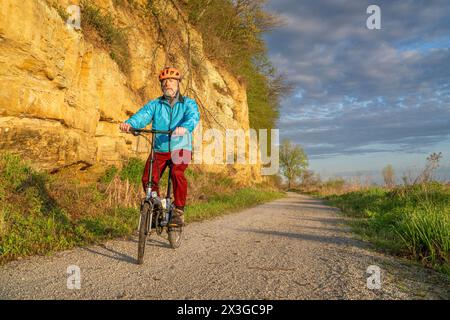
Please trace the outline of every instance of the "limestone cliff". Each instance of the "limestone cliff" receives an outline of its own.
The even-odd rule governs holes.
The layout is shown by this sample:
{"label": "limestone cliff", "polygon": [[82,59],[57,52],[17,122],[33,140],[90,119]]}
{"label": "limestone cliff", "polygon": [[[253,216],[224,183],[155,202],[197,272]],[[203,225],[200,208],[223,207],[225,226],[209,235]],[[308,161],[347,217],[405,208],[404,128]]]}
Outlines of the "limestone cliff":
{"label": "limestone cliff", "polygon": [[[170,61],[175,63],[186,75],[181,91],[196,99],[200,106],[203,129],[213,127],[222,130],[226,128],[249,129],[248,110],[245,86],[231,74],[208,59],[203,51],[201,35],[188,24],[173,2],[153,2],[176,23],[171,30],[158,30],[158,24],[144,14],[138,14],[128,5],[119,6],[117,1],[107,0],[89,1],[94,5],[109,13],[120,28],[126,31],[129,66],[128,72],[123,72],[106,48],[97,44],[94,37],[89,37],[84,30],[78,30],[68,26],[58,8],[64,8],[79,1],[13,0],[0,0],[0,150],[7,150],[19,153],[37,167],[52,171],[71,166],[84,169],[94,166],[120,165],[124,159],[133,156],[145,157],[149,149],[146,141],[119,132],[117,124],[126,119],[148,101],[160,95],[157,72]],[[214,165],[202,166],[207,170],[229,172],[239,182],[261,181],[259,165]],[[189,55],[180,48],[189,47]],[[161,44],[161,37],[165,37],[165,46]],[[193,139],[201,139],[196,132]]]}

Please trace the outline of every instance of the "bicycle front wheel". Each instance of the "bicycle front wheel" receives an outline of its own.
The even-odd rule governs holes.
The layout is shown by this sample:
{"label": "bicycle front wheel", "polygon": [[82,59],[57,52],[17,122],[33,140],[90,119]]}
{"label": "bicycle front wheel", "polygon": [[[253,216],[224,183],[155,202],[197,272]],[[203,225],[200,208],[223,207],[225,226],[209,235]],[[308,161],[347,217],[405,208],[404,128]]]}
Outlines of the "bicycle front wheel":
{"label": "bicycle front wheel", "polygon": [[182,241],[183,227],[179,226],[180,227],[173,227],[169,226],[168,229],[168,236],[169,242],[172,248],[174,249],[178,248],[181,244]]}
{"label": "bicycle front wheel", "polygon": [[152,207],[150,203],[149,202],[145,202],[143,206],[142,205],[139,229],[138,255],[137,263],[139,264],[143,264],[144,259],[145,247],[148,233],[149,233],[152,216]]}

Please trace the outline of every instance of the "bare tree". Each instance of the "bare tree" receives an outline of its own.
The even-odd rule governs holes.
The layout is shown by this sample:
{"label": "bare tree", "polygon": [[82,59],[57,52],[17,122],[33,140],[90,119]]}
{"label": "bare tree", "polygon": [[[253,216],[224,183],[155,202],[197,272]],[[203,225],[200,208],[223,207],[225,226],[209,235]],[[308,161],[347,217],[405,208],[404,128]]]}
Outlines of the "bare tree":
{"label": "bare tree", "polygon": [[305,169],[304,171],[303,169],[301,180],[302,178],[302,190],[310,191],[310,190],[314,188],[318,188],[321,184],[322,182],[319,174],[315,173],[314,171]]}
{"label": "bare tree", "polygon": [[296,178],[300,177],[303,171],[307,168],[308,164],[308,160],[305,152],[301,147],[291,143],[291,141],[287,139],[284,139],[280,147],[280,169],[282,174],[287,178],[288,182],[288,188],[291,188],[292,183]]}
{"label": "bare tree", "polygon": [[442,152],[438,152],[440,153],[433,153],[431,154],[426,158],[427,162],[424,169],[423,170],[414,181],[414,184],[431,182],[434,178],[434,173],[439,166],[439,163],[442,157]]}
{"label": "bare tree", "polygon": [[392,165],[389,164],[383,168],[382,173],[385,184],[385,185],[387,188],[391,188],[395,186],[395,174]]}

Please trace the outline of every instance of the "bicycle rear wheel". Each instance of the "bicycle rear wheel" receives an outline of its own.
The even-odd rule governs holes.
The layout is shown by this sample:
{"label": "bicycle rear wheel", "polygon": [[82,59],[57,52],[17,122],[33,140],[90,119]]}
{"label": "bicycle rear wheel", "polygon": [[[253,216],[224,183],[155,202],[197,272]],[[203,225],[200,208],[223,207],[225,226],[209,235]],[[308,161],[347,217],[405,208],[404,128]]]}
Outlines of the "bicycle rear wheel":
{"label": "bicycle rear wheel", "polygon": [[138,256],[137,261],[138,264],[142,264],[144,260],[145,247],[148,233],[150,229],[152,217],[152,206],[149,202],[145,202],[141,210],[141,216],[139,228]]}

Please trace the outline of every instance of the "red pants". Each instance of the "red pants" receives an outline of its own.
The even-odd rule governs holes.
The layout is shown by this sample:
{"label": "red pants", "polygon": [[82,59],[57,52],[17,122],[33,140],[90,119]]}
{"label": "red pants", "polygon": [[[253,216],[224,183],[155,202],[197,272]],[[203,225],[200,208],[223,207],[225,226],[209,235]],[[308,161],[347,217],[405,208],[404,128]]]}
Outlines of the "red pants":
{"label": "red pants", "polygon": [[[187,194],[187,181],[184,173],[191,159],[191,151],[184,149],[179,150],[175,150],[171,152],[154,152],[154,159],[152,171],[152,181],[153,185],[152,190],[157,192],[159,197],[160,196],[158,183],[168,164],[171,168],[171,179],[173,187],[174,201],[174,206],[185,206]],[[144,169],[142,180],[144,191],[148,182],[148,178],[151,158],[149,156]]]}

